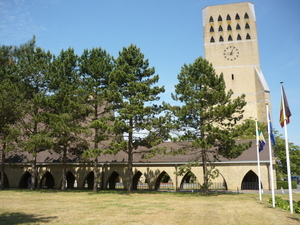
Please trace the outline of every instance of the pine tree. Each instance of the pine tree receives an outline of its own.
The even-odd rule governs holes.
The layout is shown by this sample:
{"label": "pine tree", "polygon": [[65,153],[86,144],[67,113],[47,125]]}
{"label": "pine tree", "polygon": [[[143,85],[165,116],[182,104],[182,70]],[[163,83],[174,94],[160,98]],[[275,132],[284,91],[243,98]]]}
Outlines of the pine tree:
{"label": "pine tree", "polygon": [[37,157],[37,153],[50,147],[51,143],[48,134],[47,126],[44,122],[44,114],[46,111],[45,101],[48,94],[48,81],[46,78],[50,68],[53,56],[50,52],[46,52],[39,47],[35,47],[22,54],[17,63],[20,76],[21,76],[23,85],[23,92],[25,95],[24,107],[25,113],[19,125],[22,132],[22,137],[20,138],[19,145],[22,149],[31,153],[32,157],[31,164],[32,164],[31,183],[31,188],[32,190],[36,189],[37,183],[36,156]]}
{"label": "pine tree", "polygon": [[88,142],[85,136],[88,132],[85,122],[87,115],[87,111],[86,96],[82,86],[82,80],[78,71],[78,56],[75,54],[73,49],[70,48],[66,50],[62,50],[59,56],[55,57],[51,65],[51,71],[48,76],[49,82],[49,95],[46,100],[47,108],[46,117],[47,126],[49,126],[49,132],[52,142],[52,149],[57,152],[62,154],[62,179],[61,190],[65,190],[66,178],[66,164],[68,160],[68,154],[72,154],[81,155],[83,151],[88,148]]}
{"label": "pine tree", "polygon": [[81,77],[83,78],[84,86],[88,100],[87,102],[91,107],[89,121],[88,119],[89,126],[93,131],[93,136],[94,136],[92,141],[93,145],[89,146],[88,150],[84,152],[83,157],[86,158],[93,158],[94,164],[94,180],[93,191],[97,192],[98,176],[98,157],[102,154],[109,153],[109,148],[108,143],[110,126],[109,122],[113,113],[109,111],[110,109],[108,100],[106,96],[108,87],[109,78],[110,74],[113,69],[114,65],[112,57],[104,50],[100,48],[94,48],[91,50],[84,50],[84,51],[80,59],[80,69]]}
{"label": "pine tree", "polygon": [[[111,78],[109,100],[110,100],[115,111],[115,118],[113,128],[116,137],[123,137],[119,141],[115,140],[111,145],[115,151],[123,151],[128,155],[127,164],[128,162],[127,173],[127,187],[128,191],[132,191],[133,170],[133,155],[137,153],[141,153],[138,148],[143,147],[149,150],[164,140],[168,138],[168,133],[164,132],[162,124],[164,120],[163,118],[158,116],[162,111],[162,107],[153,103],[159,100],[159,94],[164,92],[164,87],[152,86],[159,81],[159,75],[154,75],[156,69],[152,68],[149,68],[149,62],[135,45],[131,44],[128,48],[124,47],[115,61],[116,63],[116,67],[112,74]],[[139,132],[145,132],[146,134],[140,135]]]}
{"label": "pine tree", "polygon": [[241,135],[235,128],[236,123],[243,118],[243,108],[246,104],[244,94],[232,100],[233,90],[226,91],[225,83],[223,78],[223,74],[217,75],[214,70],[212,65],[205,59],[199,57],[191,65],[184,64],[178,77],[178,83],[175,87],[175,94],[172,94],[173,99],[180,102],[183,106],[172,108],[174,114],[177,118],[178,124],[177,124],[181,134],[175,141],[184,142],[190,142],[189,151],[200,149],[199,161],[201,161],[203,166],[203,173],[204,181],[202,187],[207,193],[210,183],[210,177],[216,174],[211,170],[207,166],[217,160],[219,155],[229,158],[234,158],[238,156],[248,147],[250,143],[240,144],[236,144],[235,137]]}
{"label": "pine tree", "polygon": [[0,134],[1,156],[0,154],[1,162],[1,174],[0,189],[4,189],[5,160],[5,156],[8,151],[16,149],[16,139],[20,134],[19,130],[15,128],[16,123],[23,117],[23,113],[24,93],[20,90],[22,90],[22,83],[19,74],[17,73],[17,69],[16,62],[22,54],[30,49],[34,46],[35,40],[33,36],[33,39],[27,43],[18,47],[14,46],[1,46],[0,49],[0,116]]}

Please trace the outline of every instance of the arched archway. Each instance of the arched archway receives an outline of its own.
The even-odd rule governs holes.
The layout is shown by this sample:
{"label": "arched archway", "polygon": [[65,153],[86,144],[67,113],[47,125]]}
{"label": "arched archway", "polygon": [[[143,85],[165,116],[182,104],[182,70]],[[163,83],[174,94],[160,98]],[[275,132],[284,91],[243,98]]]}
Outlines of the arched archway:
{"label": "arched archway", "polygon": [[180,190],[191,190],[200,189],[200,185],[195,174],[190,171],[191,172],[187,172],[184,176],[181,182],[180,186]]}
{"label": "arched archway", "polygon": [[227,185],[227,183],[223,175],[219,172],[219,179],[217,179],[221,182],[217,182],[213,183],[212,188],[212,189],[227,190],[228,190]]}
{"label": "arched archway", "polygon": [[[6,174],[4,172],[4,180],[3,178],[4,182],[4,188],[9,188],[9,182]],[[0,174],[0,183],[1,181],[1,172]]]}
{"label": "arched archway", "polygon": [[144,189],[149,189],[149,186],[145,177],[141,177],[144,175],[139,171],[133,176],[133,190]]}
{"label": "arched archway", "polygon": [[155,184],[155,190],[174,190],[173,183],[173,182],[168,174],[164,171],[158,176],[158,177]]}
{"label": "arched archway", "polygon": [[107,182],[107,189],[113,190],[116,189],[124,189],[124,185],[121,178],[120,178],[119,174],[115,171],[109,176],[109,178]]}
{"label": "arched archway", "polygon": [[40,187],[46,189],[51,189],[55,188],[55,183],[54,179],[52,175],[48,170],[43,176],[40,182]]}
{"label": "arched archway", "polygon": [[89,189],[93,189],[94,181],[94,173],[95,172],[91,171],[87,174],[85,181],[84,179],[84,183],[83,187]]}
{"label": "arched archway", "polygon": [[31,181],[31,175],[27,170],[22,176],[19,182],[19,188],[23,189],[30,188],[29,185],[30,187]]}
{"label": "arched archway", "polygon": [[241,190],[257,190],[259,189],[258,182],[258,177],[251,169],[244,177],[242,181],[241,188]]}
{"label": "arched archway", "polygon": [[75,177],[71,171],[68,171],[66,175],[66,183],[67,181],[66,186],[66,188],[71,189],[75,188],[74,187],[75,179]]}

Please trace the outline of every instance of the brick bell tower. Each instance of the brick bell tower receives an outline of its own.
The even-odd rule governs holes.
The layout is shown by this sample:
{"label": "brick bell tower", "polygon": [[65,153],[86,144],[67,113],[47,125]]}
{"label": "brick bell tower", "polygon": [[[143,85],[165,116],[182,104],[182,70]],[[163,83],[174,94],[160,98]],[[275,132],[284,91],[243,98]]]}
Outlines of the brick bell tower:
{"label": "brick bell tower", "polygon": [[258,41],[254,5],[250,2],[243,2],[241,3],[228,4],[209,6],[205,7],[202,11],[203,22],[204,46],[205,57],[214,67],[218,75],[223,73],[227,90],[232,89],[234,93],[233,97],[245,94],[247,104],[244,108],[244,119],[251,118],[256,119],[260,122],[267,122],[266,113],[266,103],[271,110],[270,93],[268,85],[260,68]]}

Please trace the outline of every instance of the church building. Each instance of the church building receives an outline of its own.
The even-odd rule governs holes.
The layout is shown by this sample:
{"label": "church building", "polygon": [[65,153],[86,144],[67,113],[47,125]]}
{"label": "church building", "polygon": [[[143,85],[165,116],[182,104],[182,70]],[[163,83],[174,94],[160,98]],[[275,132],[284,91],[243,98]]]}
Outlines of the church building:
{"label": "church building", "polygon": [[[227,90],[232,89],[235,97],[245,94],[246,103],[244,119],[250,118],[256,119],[260,122],[266,122],[266,103],[271,108],[269,88],[260,67],[257,27],[254,6],[250,1],[230,4],[208,6],[202,9],[202,22],[204,42],[205,58],[212,64],[218,74],[223,73]],[[188,154],[184,155],[157,155],[150,159],[144,159],[135,154],[133,160],[133,184],[134,189],[167,190],[183,191],[188,190],[200,190],[199,184],[203,183],[202,167],[193,167],[190,172],[182,176],[177,175],[179,167],[195,159],[195,154]],[[59,188],[64,184],[68,188],[92,189],[94,180],[93,163],[85,161],[81,158],[68,156],[69,160],[67,164],[67,183],[62,184],[62,168],[61,155],[54,153],[50,154],[47,150],[37,154],[37,188]],[[220,175],[213,183],[212,189],[235,191],[246,189],[258,189],[258,171],[256,149],[256,140],[252,140],[252,147],[246,150],[237,159],[227,159],[220,156],[220,161],[212,163],[219,171]],[[123,151],[115,155],[101,155],[98,159],[100,178],[98,182],[99,189],[124,189],[129,184],[126,175],[127,168],[126,155]],[[31,166],[32,155],[21,151],[16,153],[12,152],[8,154],[6,158],[4,180],[5,187],[20,188],[27,188],[32,171]],[[267,190],[271,187],[269,174],[273,173],[275,178],[275,170],[270,171],[270,162],[268,152],[268,144],[265,144],[265,150],[260,153],[261,177],[262,187]],[[160,145],[170,148],[179,148],[176,143],[167,142]]]}

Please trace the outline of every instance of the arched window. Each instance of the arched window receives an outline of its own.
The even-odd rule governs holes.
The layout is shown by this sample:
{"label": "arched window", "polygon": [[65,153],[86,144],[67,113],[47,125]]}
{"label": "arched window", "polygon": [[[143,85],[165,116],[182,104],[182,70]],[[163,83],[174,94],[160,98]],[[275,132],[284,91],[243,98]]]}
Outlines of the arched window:
{"label": "arched window", "polygon": [[220,25],[218,29],[218,31],[223,31],[223,29],[221,25]]}
{"label": "arched window", "polygon": [[249,19],[249,17],[247,13],[247,11],[244,16],[244,19]]}
{"label": "arched window", "polygon": [[232,36],[230,35],[229,34],[228,41],[232,41]]}
{"label": "arched window", "polygon": [[250,27],[248,23],[246,23],[245,28],[246,29],[250,29]]}
{"label": "arched window", "polygon": [[213,18],[214,17],[210,16],[209,22],[214,22]]}
{"label": "arched window", "polygon": [[227,28],[228,31],[231,31],[232,29],[230,25],[228,25]]}
{"label": "arched window", "polygon": [[218,20],[219,22],[222,21],[222,18],[219,14]]}
{"label": "arched window", "polygon": [[238,13],[237,13],[235,17],[236,20],[240,20],[240,17]]}
{"label": "arched window", "polygon": [[210,43],[214,43],[215,41],[213,37],[211,37],[210,42]]}
{"label": "arched window", "polygon": [[228,14],[226,18],[227,21],[230,21],[231,19],[230,15]]}
{"label": "arched window", "polygon": [[238,33],[237,40],[242,40],[241,35],[240,37],[240,33],[239,35]]}
{"label": "arched window", "polygon": [[247,39],[251,39],[250,35],[247,33],[246,38]]}
{"label": "arched window", "polygon": [[236,30],[240,30],[241,28],[239,24],[236,25]]}
{"label": "arched window", "polygon": [[210,32],[214,32],[214,29],[211,25],[210,30]]}
{"label": "arched window", "polygon": [[219,40],[221,42],[225,41],[224,40],[222,36],[221,34]]}

